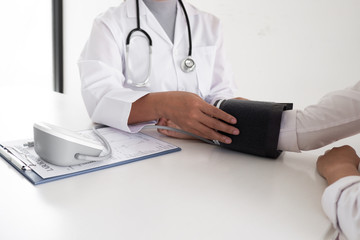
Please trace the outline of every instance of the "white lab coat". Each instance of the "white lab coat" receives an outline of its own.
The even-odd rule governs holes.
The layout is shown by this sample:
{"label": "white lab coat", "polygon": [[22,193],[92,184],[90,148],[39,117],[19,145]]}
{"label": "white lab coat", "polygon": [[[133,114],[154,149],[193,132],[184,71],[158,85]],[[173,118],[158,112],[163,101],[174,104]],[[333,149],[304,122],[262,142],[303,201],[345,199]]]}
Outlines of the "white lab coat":
{"label": "white lab coat", "polygon": [[[181,61],[187,56],[189,46],[186,21],[182,10],[178,3],[174,41],[173,44],[156,19],[143,2],[139,1],[140,10],[141,26],[151,37],[153,42],[152,55],[152,69],[150,77],[150,86],[139,88],[126,84],[126,71],[125,60],[126,56],[125,41],[129,32],[136,27],[136,15],[135,0],[127,0],[118,7],[112,8],[95,19],[92,32],[78,62],[82,83],[82,95],[89,114],[94,122],[100,123],[130,132],[137,132],[147,123],[130,126],[127,123],[132,103],[150,92],[173,91],[185,91],[195,93],[211,104],[219,99],[230,98],[234,97],[234,87],[224,56],[222,32],[219,20],[212,15],[200,11],[188,3],[184,2],[190,21],[192,36],[193,52],[192,56],[196,63],[196,68],[193,72],[185,73],[180,68]],[[131,56],[147,56],[143,49],[139,49],[143,52],[133,52]]]}

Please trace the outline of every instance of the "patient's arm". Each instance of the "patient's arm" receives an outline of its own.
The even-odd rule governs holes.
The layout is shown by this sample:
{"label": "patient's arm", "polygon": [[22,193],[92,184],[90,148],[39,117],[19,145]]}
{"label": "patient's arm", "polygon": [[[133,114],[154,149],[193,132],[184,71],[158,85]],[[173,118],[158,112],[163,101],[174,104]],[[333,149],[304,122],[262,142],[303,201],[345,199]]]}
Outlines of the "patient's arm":
{"label": "patient's arm", "polygon": [[317,104],[309,106],[303,110],[297,110],[285,111],[283,114],[278,146],[278,150],[291,151],[311,150],[322,147],[335,141],[360,133],[360,81],[355,86],[342,90],[330,93],[324,96]]}

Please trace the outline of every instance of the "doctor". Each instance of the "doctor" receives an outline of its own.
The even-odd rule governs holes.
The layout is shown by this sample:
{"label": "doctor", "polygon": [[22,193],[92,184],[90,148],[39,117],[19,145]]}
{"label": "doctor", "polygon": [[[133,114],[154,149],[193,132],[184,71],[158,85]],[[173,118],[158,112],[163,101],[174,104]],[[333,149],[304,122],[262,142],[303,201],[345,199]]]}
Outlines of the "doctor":
{"label": "doctor", "polygon": [[127,0],[117,7],[111,8],[106,12],[95,19],[91,33],[79,61],[79,66],[82,82],[82,95],[89,114],[94,122],[100,123],[130,132],[138,132],[144,125],[158,122],[163,125],[173,124],[184,130],[208,139],[217,140],[224,143],[231,143],[231,138],[219,133],[220,131],[238,136],[239,130],[232,126],[237,121],[234,117],[213,106],[217,100],[222,99],[233,98],[235,89],[229,74],[229,68],[225,61],[221,26],[219,20],[215,17],[199,10],[187,3],[180,0]]}

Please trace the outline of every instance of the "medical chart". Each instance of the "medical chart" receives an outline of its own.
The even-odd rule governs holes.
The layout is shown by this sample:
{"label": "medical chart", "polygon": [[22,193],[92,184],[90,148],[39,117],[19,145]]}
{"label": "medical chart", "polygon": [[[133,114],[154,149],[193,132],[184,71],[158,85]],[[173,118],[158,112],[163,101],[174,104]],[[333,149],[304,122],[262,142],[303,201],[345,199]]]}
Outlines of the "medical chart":
{"label": "medical chart", "polygon": [[[156,156],[170,152],[181,150],[178,147],[143,133],[129,133],[108,127],[97,129],[109,143],[112,149],[112,154],[111,158],[102,161],[90,162],[72,166],[66,167],[57,166],[49,163],[41,159],[36,153],[33,147],[28,147],[24,146],[24,141],[15,141],[4,144],[11,152],[13,154],[20,159],[43,179],[85,171],[91,169],[105,167],[109,165],[116,165],[117,163]],[[78,132],[83,136],[94,140],[98,140],[92,130]]]}

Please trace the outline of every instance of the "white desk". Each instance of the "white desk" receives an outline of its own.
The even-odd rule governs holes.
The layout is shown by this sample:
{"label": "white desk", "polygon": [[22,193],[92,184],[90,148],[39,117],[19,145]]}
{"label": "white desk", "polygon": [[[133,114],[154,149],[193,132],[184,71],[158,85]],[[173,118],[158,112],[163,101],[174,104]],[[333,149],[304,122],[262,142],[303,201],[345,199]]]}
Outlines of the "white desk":
{"label": "white desk", "polygon": [[[172,139],[161,136],[152,130],[150,133],[181,147],[182,151],[134,163],[40,185],[34,186],[15,170],[5,161],[0,160],[0,239],[47,239],[77,239],[176,240],[220,240],[241,239],[312,240],[327,239],[332,233],[331,225],[322,211],[320,201],[322,193],[325,188],[325,182],[315,171],[316,155],[308,153],[285,153],[275,161],[238,153],[196,141]],[[2,103],[2,113],[0,119],[0,141],[5,141],[32,137],[32,124],[36,121],[47,121],[74,130],[88,129],[91,124],[80,98],[74,100],[66,96],[54,93],[35,93],[27,88],[19,93],[10,88],[1,88],[0,99]]]}

